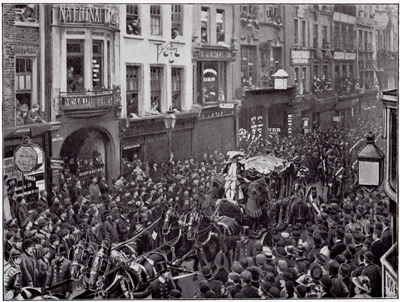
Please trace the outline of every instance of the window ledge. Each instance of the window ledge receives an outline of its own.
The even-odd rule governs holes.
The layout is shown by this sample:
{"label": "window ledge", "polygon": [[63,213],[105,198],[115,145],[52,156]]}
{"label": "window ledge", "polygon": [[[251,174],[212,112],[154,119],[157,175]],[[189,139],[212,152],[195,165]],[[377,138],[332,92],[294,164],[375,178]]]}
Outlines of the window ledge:
{"label": "window ledge", "polygon": [[148,38],[148,41],[157,42],[166,42],[166,40],[161,38]]}
{"label": "window ledge", "polygon": [[171,38],[170,43],[184,45],[186,44],[186,42],[181,40],[176,40],[172,39]]}
{"label": "window ledge", "polygon": [[39,23],[37,22],[31,22],[33,23],[27,22],[15,21],[15,26],[28,27],[39,27]]}
{"label": "window ledge", "polygon": [[143,40],[145,39],[141,36],[135,35],[124,34],[124,38],[136,40]]}

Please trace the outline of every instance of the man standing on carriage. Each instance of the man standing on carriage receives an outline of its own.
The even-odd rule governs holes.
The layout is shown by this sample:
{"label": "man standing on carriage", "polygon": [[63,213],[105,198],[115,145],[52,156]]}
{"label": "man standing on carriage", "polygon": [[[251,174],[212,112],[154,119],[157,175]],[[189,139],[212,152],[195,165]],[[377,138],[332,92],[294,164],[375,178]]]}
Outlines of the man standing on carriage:
{"label": "man standing on carriage", "polygon": [[244,157],[244,153],[239,151],[228,151],[229,158],[223,171],[225,178],[225,188],[226,198],[230,201],[235,203],[234,199],[236,195],[238,200],[243,199],[244,195],[239,185],[239,177],[244,173],[245,169],[243,164],[239,160]]}

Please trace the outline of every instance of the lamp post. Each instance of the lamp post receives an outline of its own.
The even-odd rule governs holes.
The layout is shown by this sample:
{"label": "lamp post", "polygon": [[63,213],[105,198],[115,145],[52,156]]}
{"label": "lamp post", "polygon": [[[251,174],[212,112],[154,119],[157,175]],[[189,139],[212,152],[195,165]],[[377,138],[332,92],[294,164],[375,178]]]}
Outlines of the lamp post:
{"label": "lamp post", "polygon": [[176,117],[173,110],[170,108],[166,113],[164,119],[164,121],[165,127],[168,133],[168,146],[169,154],[171,154],[172,144],[172,131],[175,127],[176,121]]}
{"label": "lamp post", "polygon": [[384,160],[385,156],[381,150],[376,146],[374,142],[375,137],[370,131],[366,137],[366,144],[362,150],[357,154],[358,166],[358,175],[359,185],[371,192],[382,183],[383,177]]}

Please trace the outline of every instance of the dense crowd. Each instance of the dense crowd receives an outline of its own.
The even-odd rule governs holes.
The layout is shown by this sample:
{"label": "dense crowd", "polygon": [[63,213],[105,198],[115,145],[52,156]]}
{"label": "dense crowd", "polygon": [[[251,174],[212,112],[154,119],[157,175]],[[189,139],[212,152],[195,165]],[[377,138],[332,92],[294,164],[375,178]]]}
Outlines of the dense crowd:
{"label": "dense crowd", "polygon": [[[246,224],[237,243],[233,262],[223,251],[219,251],[213,264],[201,268],[202,277],[195,298],[355,298],[381,297],[381,267],[380,258],[392,245],[388,198],[381,189],[370,194],[357,187],[353,181],[355,151],[350,149],[369,130],[379,130],[379,125],[359,123],[355,129],[337,129],[333,132],[313,131],[306,135],[286,138],[279,142],[269,142],[250,137],[241,137],[240,147],[247,157],[268,154],[296,163],[297,167],[307,166],[308,170],[306,184],[320,181],[321,162],[325,162],[330,169],[324,169],[330,178],[338,177],[339,172],[344,185],[340,189],[340,194],[333,194],[325,198],[314,190],[312,195],[305,197],[305,188],[300,185],[298,190],[293,186],[285,198],[272,200],[275,206],[269,208],[268,216],[272,225],[271,232],[272,243],[267,246],[250,237],[251,230]],[[6,298],[29,297],[22,289],[29,286],[44,288],[54,285],[71,278],[71,263],[69,253],[82,238],[96,245],[101,245],[106,238],[112,245],[124,242],[136,235],[140,235],[136,240],[139,255],[152,250],[160,244],[160,234],[146,229],[169,208],[174,206],[179,214],[188,213],[204,200],[215,178],[223,174],[229,158],[216,150],[213,154],[206,154],[197,161],[192,158],[180,161],[172,157],[168,161],[157,163],[144,162],[136,156],[123,160],[124,174],[113,180],[110,187],[104,176],[93,176],[89,186],[82,186],[81,181],[67,165],[59,184],[53,184],[49,191],[41,190],[32,210],[23,196],[17,196],[14,189],[10,187],[8,194],[12,218],[4,222],[4,255],[5,259],[4,278],[4,291]],[[143,292],[137,293],[134,297],[179,298],[181,294],[167,270]],[[52,289],[52,293],[58,293],[68,298],[74,289],[71,282]]]}

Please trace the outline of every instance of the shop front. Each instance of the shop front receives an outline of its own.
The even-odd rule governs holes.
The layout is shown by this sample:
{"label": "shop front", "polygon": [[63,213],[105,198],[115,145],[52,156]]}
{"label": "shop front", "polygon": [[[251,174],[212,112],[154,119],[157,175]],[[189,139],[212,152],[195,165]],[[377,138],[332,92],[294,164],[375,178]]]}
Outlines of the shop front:
{"label": "shop front", "polygon": [[[88,184],[92,175],[105,176],[109,182],[120,174],[119,154],[120,150],[120,144],[119,140],[122,108],[121,103],[120,80],[119,71],[114,67],[119,65],[119,10],[117,6],[109,4],[53,4],[51,8],[51,38],[52,42],[51,51],[51,80],[52,118],[62,123],[59,134],[51,137],[53,154],[52,159],[64,161],[64,169],[82,180],[84,186]],[[52,181],[57,183],[60,171],[52,168]]]}
{"label": "shop front", "polygon": [[272,137],[278,137],[280,138],[288,136],[288,110],[287,108],[292,99],[294,91],[294,87],[289,87],[285,90],[278,90],[271,88],[247,90],[242,102],[239,115],[239,134],[249,136],[253,139],[261,138],[266,140]]}

